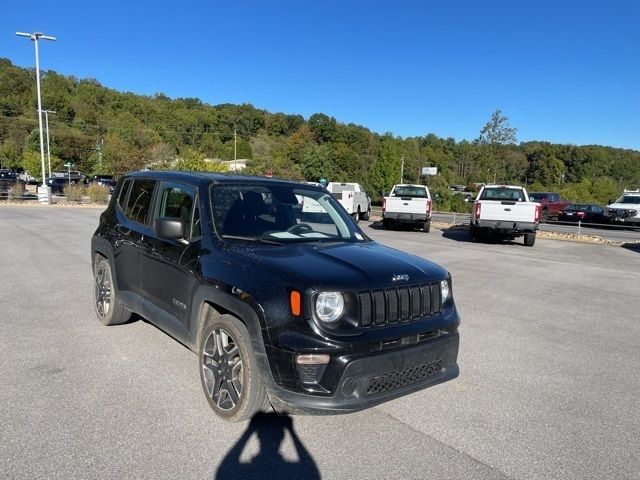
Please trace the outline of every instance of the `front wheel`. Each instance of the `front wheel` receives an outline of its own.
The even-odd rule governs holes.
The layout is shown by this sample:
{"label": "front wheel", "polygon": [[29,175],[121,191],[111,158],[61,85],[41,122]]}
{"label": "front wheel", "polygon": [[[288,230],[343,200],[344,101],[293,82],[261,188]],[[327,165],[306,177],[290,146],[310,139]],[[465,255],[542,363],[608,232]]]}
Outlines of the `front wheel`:
{"label": "front wheel", "polygon": [[524,245],[530,247],[531,247],[535,244],[536,234],[534,233],[525,233],[524,238]]}
{"label": "front wheel", "polygon": [[206,397],[211,407],[218,416],[230,422],[237,422],[249,419],[268,404],[267,396],[259,374],[257,363],[252,348],[248,330],[239,319],[231,315],[225,314],[209,320],[202,333],[199,354],[199,362],[201,383]]}

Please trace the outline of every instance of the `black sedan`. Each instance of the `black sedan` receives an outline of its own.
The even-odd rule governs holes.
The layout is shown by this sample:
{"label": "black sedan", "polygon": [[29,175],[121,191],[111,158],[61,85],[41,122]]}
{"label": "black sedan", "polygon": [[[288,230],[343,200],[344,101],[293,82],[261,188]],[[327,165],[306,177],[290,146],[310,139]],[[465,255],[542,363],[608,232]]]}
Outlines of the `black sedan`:
{"label": "black sedan", "polygon": [[558,220],[564,222],[577,222],[597,224],[604,224],[609,223],[607,218],[604,213],[604,209],[598,205],[592,204],[579,204],[575,203],[569,205],[559,212]]}

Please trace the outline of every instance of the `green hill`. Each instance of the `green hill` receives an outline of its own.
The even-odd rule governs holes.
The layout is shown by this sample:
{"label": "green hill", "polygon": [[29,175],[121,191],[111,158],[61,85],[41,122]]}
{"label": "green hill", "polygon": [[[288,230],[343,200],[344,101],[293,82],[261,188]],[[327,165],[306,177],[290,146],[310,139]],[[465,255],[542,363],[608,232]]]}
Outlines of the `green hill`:
{"label": "green hill", "polygon": [[[48,71],[42,73],[43,108],[57,111],[50,117],[51,147],[55,167],[71,160],[84,173],[121,173],[151,165],[161,168],[179,157],[183,159],[182,168],[201,167],[203,158],[234,159],[234,129],[237,133],[237,158],[249,158],[247,172],[259,174],[272,171],[275,176],[316,181],[322,177],[335,181],[355,181],[363,183],[374,199],[400,179],[401,158],[405,160],[404,177],[405,182],[417,182],[420,166],[438,166],[439,175],[429,180],[430,186],[440,194],[442,208],[462,207],[448,193],[448,185],[492,181],[528,184],[534,189],[560,190],[574,200],[604,202],[620,193],[623,188],[637,188],[640,184],[640,152],[603,146],[581,146],[553,144],[545,142],[508,143],[481,136],[477,141],[458,141],[429,134],[423,137],[402,138],[374,133],[362,126],[340,123],[328,115],[317,113],[306,119],[301,116],[267,112],[249,105],[208,105],[195,98],[171,99],[160,93],[150,97],[109,89],[92,79],[80,79]],[[4,167],[23,168],[39,175],[39,150],[34,71],[14,66],[9,59],[0,59],[0,161]]]}

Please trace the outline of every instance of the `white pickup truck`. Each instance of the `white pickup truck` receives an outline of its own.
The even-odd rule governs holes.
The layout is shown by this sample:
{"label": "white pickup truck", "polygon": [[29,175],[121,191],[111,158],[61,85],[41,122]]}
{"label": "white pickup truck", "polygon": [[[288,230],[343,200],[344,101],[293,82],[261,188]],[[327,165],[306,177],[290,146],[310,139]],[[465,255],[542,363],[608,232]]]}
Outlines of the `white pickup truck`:
{"label": "white pickup truck", "polygon": [[407,225],[423,229],[425,233],[430,231],[432,206],[432,202],[428,188],[424,185],[402,184],[394,185],[388,196],[383,197],[382,204],[383,228],[390,229],[394,226],[400,224]]}
{"label": "white pickup truck", "polygon": [[329,182],[326,188],[331,195],[339,201],[356,222],[360,220],[369,220],[371,209],[371,201],[362,187],[357,183],[347,183]]}
{"label": "white pickup truck", "polygon": [[541,213],[541,204],[534,202],[530,202],[526,189],[520,186],[509,186],[487,185],[482,187],[474,203],[470,223],[470,233],[473,241],[478,241],[490,236],[513,239],[519,236],[524,236],[524,244],[529,247],[534,245]]}

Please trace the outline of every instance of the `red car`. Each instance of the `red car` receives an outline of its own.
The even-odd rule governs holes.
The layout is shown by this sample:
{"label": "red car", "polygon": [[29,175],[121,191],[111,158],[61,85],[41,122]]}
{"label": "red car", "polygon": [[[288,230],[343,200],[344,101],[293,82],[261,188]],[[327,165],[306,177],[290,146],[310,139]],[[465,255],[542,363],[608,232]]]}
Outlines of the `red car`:
{"label": "red car", "polygon": [[565,209],[571,203],[562,199],[561,198],[560,194],[553,192],[531,192],[529,195],[530,200],[541,204],[542,206],[541,216],[542,220],[551,219],[557,219],[561,211]]}

